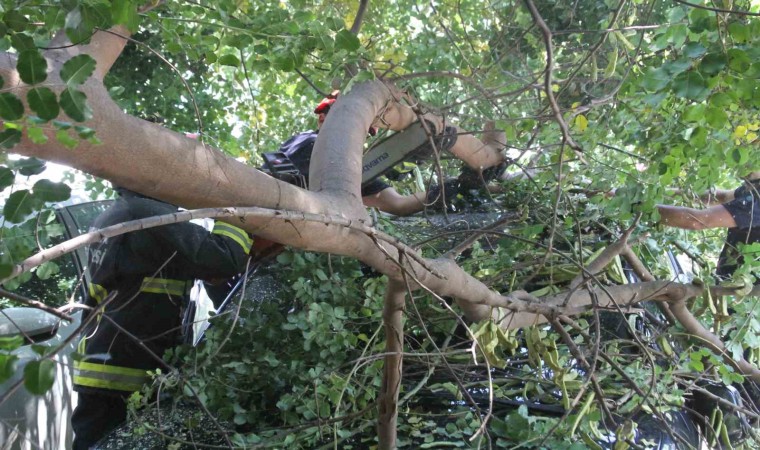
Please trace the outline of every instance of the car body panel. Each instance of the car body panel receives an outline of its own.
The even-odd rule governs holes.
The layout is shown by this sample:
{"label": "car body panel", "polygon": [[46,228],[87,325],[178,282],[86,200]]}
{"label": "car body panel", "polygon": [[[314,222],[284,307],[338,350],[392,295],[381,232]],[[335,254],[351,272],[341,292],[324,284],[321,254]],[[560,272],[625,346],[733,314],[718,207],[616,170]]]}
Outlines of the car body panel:
{"label": "car body panel", "polygon": [[[71,449],[73,434],[71,427],[71,415],[76,404],[77,396],[73,389],[73,374],[72,355],[76,350],[77,339],[73,334],[81,324],[82,310],[72,313],[73,321],[69,323],[49,313],[30,307],[14,307],[0,310],[0,338],[17,334],[26,336],[26,344],[14,350],[13,354],[18,358],[13,376],[0,386],[0,398],[4,398],[0,406],[0,447],[4,450]],[[32,348],[32,344],[41,345],[56,349],[60,348],[51,359],[55,363],[55,378],[52,388],[40,396],[30,393],[23,385],[23,369],[30,362],[40,357]],[[56,208],[56,222],[64,227],[63,240],[70,239],[88,231],[95,218],[110,205],[112,201],[98,201]],[[82,248],[62,258],[65,264],[74,264],[68,281],[72,284],[65,289],[72,291],[69,298],[48,298],[49,292],[25,292],[26,296],[54,304],[61,304],[67,301],[80,301],[84,296],[86,283],[81,283],[86,263],[86,249]]]}

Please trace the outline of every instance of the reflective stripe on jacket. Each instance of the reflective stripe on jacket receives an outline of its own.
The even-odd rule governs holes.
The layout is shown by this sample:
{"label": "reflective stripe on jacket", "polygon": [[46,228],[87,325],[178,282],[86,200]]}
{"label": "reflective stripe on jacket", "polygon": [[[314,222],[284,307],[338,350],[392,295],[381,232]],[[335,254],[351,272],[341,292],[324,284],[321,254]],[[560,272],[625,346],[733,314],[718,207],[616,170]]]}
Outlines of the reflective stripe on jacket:
{"label": "reflective stripe on jacket", "polygon": [[73,381],[75,385],[97,388],[131,392],[140,390],[143,385],[150,380],[148,371],[144,370],[103,364],[99,364],[81,361],[75,361],[74,366],[74,376]]}

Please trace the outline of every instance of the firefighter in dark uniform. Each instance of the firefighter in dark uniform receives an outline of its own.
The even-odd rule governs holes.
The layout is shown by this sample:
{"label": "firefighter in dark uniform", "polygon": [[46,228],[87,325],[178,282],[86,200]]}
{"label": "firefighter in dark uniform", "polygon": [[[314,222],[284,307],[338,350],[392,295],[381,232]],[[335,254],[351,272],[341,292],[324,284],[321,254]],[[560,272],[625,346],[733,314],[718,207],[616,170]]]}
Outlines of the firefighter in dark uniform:
{"label": "firefighter in dark uniform", "polygon": [[[375,179],[361,188],[362,200],[365,206],[377,208],[382,211],[395,215],[403,216],[413,214],[424,209],[426,196],[425,192],[419,192],[409,195],[403,195],[399,193],[390,185],[379,179]],[[303,177],[308,185],[310,163],[314,145],[317,139],[318,131],[306,131],[293,136],[282,144],[279,151],[287,156]],[[336,90],[321,101],[314,111],[318,118],[318,130],[323,124],[329,111],[340,93]],[[376,131],[373,127],[368,130],[370,135],[375,135]]]}
{"label": "firefighter in dark uniform", "polygon": [[[721,205],[732,215],[737,226],[728,229],[725,244],[721,252],[717,265],[716,274],[722,279],[728,279],[745,260],[739,248],[742,244],[747,245],[760,242],[760,179],[748,180],[734,191],[732,200]],[[760,284],[760,279],[755,278],[755,284]]]}
{"label": "firefighter in dark uniform", "polygon": [[760,242],[760,171],[755,171],[747,175],[743,185],[734,190],[716,190],[706,193],[701,196],[704,201],[712,206],[703,209],[666,205],[657,205],[662,224],[674,227],[691,230],[700,230],[716,228],[727,228],[726,242],[718,260],[716,275],[722,280],[729,278],[743,261],[739,248],[742,244],[746,245]]}
{"label": "firefighter in dark uniform", "polygon": [[[406,195],[402,195],[391,186],[380,179],[376,179],[362,186],[361,191],[363,205],[373,207],[387,213],[399,216],[407,216],[424,210],[426,206],[440,206],[443,199],[440,185],[431,186],[427,192],[421,191]],[[491,181],[500,179],[507,167],[510,160],[506,160],[499,165],[485,169],[482,174],[464,165],[459,177],[445,181],[443,187],[448,198],[452,199],[460,193],[467,194],[472,190],[476,190],[481,188]],[[279,152],[285,154],[292,163],[298,170],[308,185],[310,162],[318,131],[306,131],[293,136],[280,145]],[[318,130],[322,126],[332,106],[336,101],[340,92],[336,90],[322,100],[314,110],[318,117]],[[373,136],[377,133],[373,127],[367,131]]]}
{"label": "firefighter in dark uniform", "polygon": [[[84,357],[74,363],[74,386],[80,397],[72,418],[72,426],[75,434],[74,450],[87,449],[126,419],[126,398],[150,380],[148,372],[161,366],[156,357],[162,357],[166,350],[180,343],[181,314],[194,280],[228,278],[244,270],[253,241],[244,230],[218,221],[211,232],[198,225],[184,222],[137,231],[110,238],[89,248],[88,270],[91,279],[86,304],[95,309],[101,302],[108,301],[101,314],[91,321],[80,342],[78,353]],[[93,227],[102,228],[128,221],[177,212],[177,207],[118,188],[120,196],[113,205],[96,219]],[[153,355],[144,349],[135,339],[143,343]]]}

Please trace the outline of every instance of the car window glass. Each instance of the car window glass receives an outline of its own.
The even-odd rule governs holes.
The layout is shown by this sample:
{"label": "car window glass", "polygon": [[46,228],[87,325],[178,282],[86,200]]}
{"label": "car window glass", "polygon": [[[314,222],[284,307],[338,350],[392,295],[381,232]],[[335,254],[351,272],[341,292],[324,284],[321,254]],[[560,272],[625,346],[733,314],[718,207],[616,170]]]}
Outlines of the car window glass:
{"label": "car window glass", "polygon": [[66,207],[66,210],[71,214],[76,230],[71,230],[73,234],[79,235],[88,232],[92,224],[97,217],[111,205],[112,201],[100,201],[98,202],[93,202],[80,204]]}
{"label": "car window glass", "polygon": [[[3,251],[10,255],[28,253],[30,249],[49,248],[88,231],[95,218],[110,205],[110,201],[87,203],[61,208],[56,215],[53,211],[45,211],[35,220],[16,228],[7,230],[3,240]],[[70,253],[38,267],[33,273],[8,283],[5,287],[25,297],[43,302],[54,307],[65,304],[71,299],[82,302],[83,290],[76,258],[83,258],[85,252],[81,251],[76,253]],[[4,299],[0,299],[0,308],[11,306],[23,306]],[[82,260],[81,264],[87,263]]]}

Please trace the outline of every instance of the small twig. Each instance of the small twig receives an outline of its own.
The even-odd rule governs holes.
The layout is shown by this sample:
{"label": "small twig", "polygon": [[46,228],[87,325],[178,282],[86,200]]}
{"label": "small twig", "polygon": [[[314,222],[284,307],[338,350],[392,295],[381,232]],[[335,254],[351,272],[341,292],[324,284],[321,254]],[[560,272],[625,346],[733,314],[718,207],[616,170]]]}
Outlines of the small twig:
{"label": "small twig", "polygon": [[560,127],[565,142],[573,149],[582,153],[582,148],[573,140],[568,126],[563,117],[559,106],[554,95],[552,88],[552,79],[554,67],[554,59],[552,41],[552,33],[540,14],[532,0],[524,0],[536,25],[541,29],[545,44],[547,60],[545,71],[544,89],[554,114],[555,119]]}
{"label": "small twig", "polygon": [[302,72],[298,68],[294,68],[295,72],[308,84],[320,95],[323,97],[327,97],[329,94],[326,92],[322,90],[317,86]]}
{"label": "small twig", "polygon": [[715,12],[740,15],[747,16],[753,16],[757,17],[760,16],[760,13],[756,13],[747,11],[742,11],[712,7],[691,3],[684,0],[673,0],[676,2],[694,8],[707,10]]}
{"label": "small twig", "polygon": [[66,321],[70,322],[74,319],[72,317],[49,306],[42,302],[28,298],[12,292],[10,292],[0,287],[0,296],[13,300],[44,311]]}

